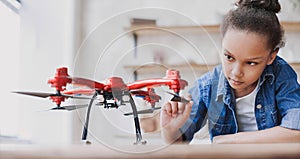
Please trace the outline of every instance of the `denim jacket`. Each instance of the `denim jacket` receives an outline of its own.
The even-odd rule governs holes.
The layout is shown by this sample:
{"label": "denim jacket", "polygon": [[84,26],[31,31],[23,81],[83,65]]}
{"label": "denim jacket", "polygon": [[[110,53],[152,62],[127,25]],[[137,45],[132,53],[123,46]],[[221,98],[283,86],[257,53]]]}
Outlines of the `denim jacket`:
{"label": "denim jacket", "polygon": [[[271,65],[267,65],[260,77],[260,80],[258,90],[255,101],[255,114],[258,130],[263,130],[277,126],[281,126],[286,128],[300,130],[300,87],[297,81],[297,75],[287,62],[277,56],[273,63]],[[188,92],[192,95],[192,99],[194,103],[189,119],[180,130],[183,134],[183,138],[188,141],[192,140],[195,133],[206,123],[206,119],[208,119],[208,125],[211,141],[214,136],[237,133],[238,131],[238,126],[235,114],[235,105],[236,105],[234,93],[222,71],[222,66],[220,65],[215,67],[213,71],[207,73],[197,80],[195,86]]]}

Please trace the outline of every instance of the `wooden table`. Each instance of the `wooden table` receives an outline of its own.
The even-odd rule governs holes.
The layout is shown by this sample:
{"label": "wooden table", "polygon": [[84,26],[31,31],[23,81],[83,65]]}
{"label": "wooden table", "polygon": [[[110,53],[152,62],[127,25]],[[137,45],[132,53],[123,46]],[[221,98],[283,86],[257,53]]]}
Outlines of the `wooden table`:
{"label": "wooden table", "polygon": [[300,143],[295,144],[228,144],[220,145],[214,144],[192,145],[179,144],[171,145],[135,145],[119,147],[120,148],[113,147],[109,147],[102,145],[82,145],[62,146],[56,147],[52,146],[26,145],[18,145],[14,146],[10,145],[0,145],[0,159],[9,159],[13,158],[18,159],[35,159],[39,158],[46,159],[79,159],[83,158],[87,159],[108,158],[149,158],[153,159],[160,158],[220,158],[259,158],[300,158]]}

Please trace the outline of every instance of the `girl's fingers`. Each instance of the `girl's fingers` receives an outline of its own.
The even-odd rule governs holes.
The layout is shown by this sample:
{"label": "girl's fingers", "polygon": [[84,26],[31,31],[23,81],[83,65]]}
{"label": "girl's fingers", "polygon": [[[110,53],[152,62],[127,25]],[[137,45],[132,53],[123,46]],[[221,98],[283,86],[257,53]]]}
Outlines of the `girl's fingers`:
{"label": "girl's fingers", "polygon": [[186,105],[186,103],[184,103],[180,102],[179,104],[178,102],[178,113],[181,114],[184,112]]}
{"label": "girl's fingers", "polygon": [[171,115],[172,113],[172,107],[170,102],[168,102],[164,105],[163,110],[165,110],[168,115]]}
{"label": "girl's fingers", "polygon": [[176,102],[171,102],[172,110],[172,117],[176,117],[178,112],[178,103]]}
{"label": "girl's fingers", "polygon": [[185,116],[189,116],[190,113],[192,108],[193,103],[192,101],[188,103],[179,102],[175,102],[169,101],[171,102],[168,102],[164,105],[163,110],[166,111],[167,115],[174,117],[177,117],[178,114],[183,114]]}

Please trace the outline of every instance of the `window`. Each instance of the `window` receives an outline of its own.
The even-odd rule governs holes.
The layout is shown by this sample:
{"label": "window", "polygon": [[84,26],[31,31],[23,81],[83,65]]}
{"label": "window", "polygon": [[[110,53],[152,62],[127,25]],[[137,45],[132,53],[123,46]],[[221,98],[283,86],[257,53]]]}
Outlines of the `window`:
{"label": "window", "polygon": [[0,0],[0,19],[1,23],[0,32],[0,70],[1,74],[0,91],[1,104],[0,105],[0,136],[17,136],[18,132],[18,121],[19,123],[18,114],[18,104],[15,96],[10,92],[16,89],[18,85],[19,61],[19,49],[20,27],[20,18],[18,12],[18,8],[13,6],[12,2],[5,0]]}

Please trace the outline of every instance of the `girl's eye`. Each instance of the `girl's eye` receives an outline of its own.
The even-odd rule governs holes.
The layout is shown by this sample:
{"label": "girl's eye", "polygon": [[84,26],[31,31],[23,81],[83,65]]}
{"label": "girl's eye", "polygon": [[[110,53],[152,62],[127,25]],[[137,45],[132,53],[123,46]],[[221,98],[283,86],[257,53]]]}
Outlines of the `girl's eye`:
{"label": "girl's eye", "polygon": [[224,54],[224,55],[227,59],[229,61],[233,60],[233,57],[227,54]]}
{"label": "girl's eye", "polygon": [[257,62],[247,62],[248,65],[254,66],[258,64]]}

